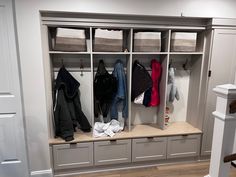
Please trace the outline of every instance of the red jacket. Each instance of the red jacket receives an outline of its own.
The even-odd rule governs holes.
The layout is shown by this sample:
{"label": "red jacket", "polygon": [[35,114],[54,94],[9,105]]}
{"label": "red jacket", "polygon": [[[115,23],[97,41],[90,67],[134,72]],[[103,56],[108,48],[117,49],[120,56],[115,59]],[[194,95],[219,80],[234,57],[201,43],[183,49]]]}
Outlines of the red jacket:
{"label": "red jacket", "polygon": [[151,62],[152,73],[151,75],[153,84],[152,85],[151,100],[149,104],[149,106],[158,106],[160,103],[159,85],[160,83],[162,70],[161,65],[161,63],[154,59]]}

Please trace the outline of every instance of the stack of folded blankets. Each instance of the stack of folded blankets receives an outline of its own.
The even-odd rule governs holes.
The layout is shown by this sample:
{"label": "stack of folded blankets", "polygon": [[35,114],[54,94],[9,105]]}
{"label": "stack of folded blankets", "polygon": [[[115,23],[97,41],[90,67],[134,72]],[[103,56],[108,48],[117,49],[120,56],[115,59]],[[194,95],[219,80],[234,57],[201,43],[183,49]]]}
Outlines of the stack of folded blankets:
{"label": "stack of folded blankets", "polygon": [[189,32],[173,32],[171,36],[171,51],[180,52],[194,52],[196,49],[196,47],[197,33]]}
{"label": "stack of folded blankets", "polygon": [[66,51],[77,52],[82,52],[87,51],[86,44],[85,30],[81,29],[77,29],[61,28],[57,28],[55,41],[54,50]]}
{"label": "stack of folded blankets", "polygon": [[138,32],[134,34],[134,51],[137,52],[157,52],[161,51],[161,33],[159,32]]}
{"label": "stack of folded blankets", "polygon": [[94,47],[94,51],[101,52],[122,52],[123,50],[123,31],[121,30],[114,30],[100,29],[96,29],[95,32]]}

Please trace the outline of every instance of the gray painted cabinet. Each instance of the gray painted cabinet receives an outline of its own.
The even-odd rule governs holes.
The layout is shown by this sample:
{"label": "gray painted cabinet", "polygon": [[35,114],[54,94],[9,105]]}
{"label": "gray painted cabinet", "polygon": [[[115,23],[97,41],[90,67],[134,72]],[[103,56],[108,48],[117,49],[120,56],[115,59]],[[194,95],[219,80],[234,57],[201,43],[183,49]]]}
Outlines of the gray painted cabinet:
{"label": "gray painted cabinet", "polygon": [[81,167],[85,167],[92,166],[93,164],[93,143],[91,142],[89,143],[83,143],[71,144],[53,145],[53,153],[54,165],[54,169],[64,169]]}
{"label": "gray painted cabinet", "polygon": [[167,154],[167,159],[177,158],[188,157],[198,156],[200,152],[200,145],[201,135],[184,135],[182,136],[178,136],[168,137]]}
{"label": "gray painted cabinet", "polygon": [[223,84],[234,83],[236,67],[236,30],[215,29],[213,38],[213,42],[210,57],[211,61],[210,68],[211,72],[211,76],[209,79],[207,94],[206,106],[204,122],[203,127],[203,135],[202,148],[201,155],[210,155],[212,142],[213,132],[214,121],[212,113],[215,109],[216,103],[216,95],[212,92],[213,88],[217,85]]}
{"label": "gray painted cabinet", "polygon": [[146,161],[155,160],[166,159],[167,137],[151,137],[149,138],[145,138],[133,139],[132,142],[132,160],[133,162]]}
{"label": "gray painted cabinet", "polygon": [[131,139],[126,139],[124,140],[116,140],[104,141],[94,142],[94,157],[95,165],[104,165],[115,164],[126,163],[131,162]]}

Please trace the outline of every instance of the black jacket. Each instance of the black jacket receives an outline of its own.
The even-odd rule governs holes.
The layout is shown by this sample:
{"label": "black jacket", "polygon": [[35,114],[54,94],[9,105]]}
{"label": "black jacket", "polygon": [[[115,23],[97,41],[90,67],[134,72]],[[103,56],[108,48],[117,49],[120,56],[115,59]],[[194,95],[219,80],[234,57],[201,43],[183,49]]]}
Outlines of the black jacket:
{"label": "black jacket", "polygon": [[152,88],[152,79],[150,75],[143,65],[141,64],[136,60],[133,65],[132,74],[132,82],[131,95],[131,99],[133,102],[135,98],[144,92],[151,88]]}
{"label": "black jacket", "polygon": [[58,136],[62,138],[67,141],[70,141],[74,139],[73,137],[75,129],[79,122],[79,128],[83,131],[87,132],[91,131],[91,126],[83,112],[82,112],[79,92],[78,87],[79,89],[80,83],[64,68],[66,67],[62,67],[59,71],[56,81],[55,90],[56,96],[54,110],[55,133],[57,137]]}
{"label": "black jacket", "polygon": [[117,81],[115,77],[111,74],[109,74],[105,67],[103,60],[100,60],[96,75],[95,74],[94,85],[94,93],[95,97],[94,101],[95,101],[94,105],[94,109],[95,117],[98,117],[99,114],[106,118],[109,111],[113,97],[117,90]]}

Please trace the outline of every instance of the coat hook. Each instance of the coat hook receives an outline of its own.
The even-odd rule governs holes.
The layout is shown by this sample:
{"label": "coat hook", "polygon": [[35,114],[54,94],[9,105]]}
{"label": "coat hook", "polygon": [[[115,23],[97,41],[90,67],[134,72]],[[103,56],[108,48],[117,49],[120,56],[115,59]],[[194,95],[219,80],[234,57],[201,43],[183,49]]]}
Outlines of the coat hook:
{"label": "coat hook", "polygon": [[61,66],[64,66],[64,62],[62,58],[61,61]]}
{"label": "coat hook", "polygon": [[186,59],[184,64],[182,66],[184,70],[187,70],[188,59]]}

